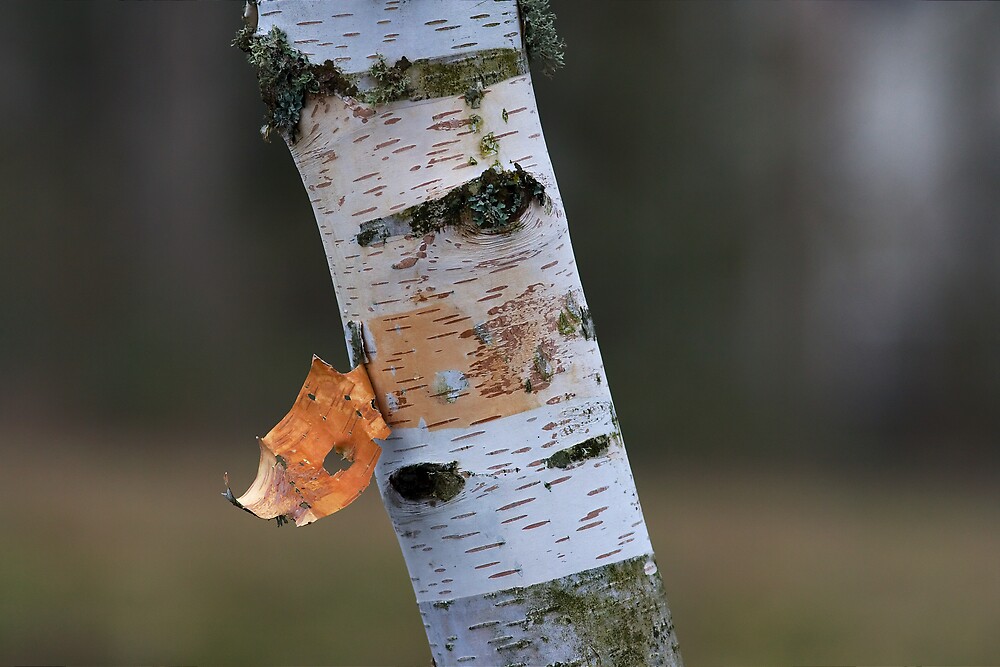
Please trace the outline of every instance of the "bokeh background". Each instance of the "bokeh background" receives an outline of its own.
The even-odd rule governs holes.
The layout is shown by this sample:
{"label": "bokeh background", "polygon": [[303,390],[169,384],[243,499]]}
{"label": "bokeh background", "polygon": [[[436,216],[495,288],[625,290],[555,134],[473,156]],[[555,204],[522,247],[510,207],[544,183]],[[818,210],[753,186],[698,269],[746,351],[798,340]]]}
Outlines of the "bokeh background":
{"label": "bokeh background", "polygon": [[[1000,663],[1000,210],[1000,4],[731,4],[553,0],[568,45],[567,67],[551,80],[537,75],[536,89],[580,267],[685,657],[689,664]],[[0,24],[0,452],[0,663],[429,664],[429,656],[402,559],[374,489],[348,510],[307,529],[279,529],[236,511],[219,497],[224,469],[242,489],[257,469],[255,437],[285,414],[314,353],[347,367],[337,307],[309,204],[284,145],[259,140],[262,112],[252,71],[229,42],[240,23],[240,3],[56,3],[4,2]]]}

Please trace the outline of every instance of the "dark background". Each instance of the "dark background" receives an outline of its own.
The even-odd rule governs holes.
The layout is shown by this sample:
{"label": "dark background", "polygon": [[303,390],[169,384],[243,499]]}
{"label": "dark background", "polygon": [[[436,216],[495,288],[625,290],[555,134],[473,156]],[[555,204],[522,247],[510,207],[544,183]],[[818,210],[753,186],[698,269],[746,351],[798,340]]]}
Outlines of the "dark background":
{"label": "dark background", "polygon": [[[690,664],[1000,661],[1000,517],[997,444],[1000,438],[1000,6],[994,4],[736,4],[555,0],[559,30],[569,43],[566,69],[535,81],[545,131],[570,221],[576,253],[685,656]],[[218,499],[224,469],[241,490],[257,468],[255,443],[286,411],[315,353],[346,369],[340,321],[312,212],[285,146],[259,139],[262,110],[252,69],[229,43],[240,23],[240,3],[3,3],[0,36],[0,484],[7,526],[0,536],[0,662],[428,664],[429,660],[405,569],[374,489],[344,513],[300,532],[254,521]]]}

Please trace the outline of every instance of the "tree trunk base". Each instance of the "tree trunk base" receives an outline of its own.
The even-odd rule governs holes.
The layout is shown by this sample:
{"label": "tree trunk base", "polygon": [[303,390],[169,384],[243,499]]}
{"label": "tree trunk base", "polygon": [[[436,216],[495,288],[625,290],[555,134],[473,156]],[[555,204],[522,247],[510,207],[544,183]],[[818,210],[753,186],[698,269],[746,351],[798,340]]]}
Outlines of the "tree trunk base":
{"label": "tree trunk base", "polygon": [[[603,566],[527,587],[518,587],[456,599],[449,602],[422,602],[419,607],[430,637],[432,654],[437,665],[503,665],[510,667],[521,665],[612,665],[626,667],[649,665],[676,667],[682,665],[673,625],[653,556],[649,555]],[[486,619],[470,624],[467,619]]]}

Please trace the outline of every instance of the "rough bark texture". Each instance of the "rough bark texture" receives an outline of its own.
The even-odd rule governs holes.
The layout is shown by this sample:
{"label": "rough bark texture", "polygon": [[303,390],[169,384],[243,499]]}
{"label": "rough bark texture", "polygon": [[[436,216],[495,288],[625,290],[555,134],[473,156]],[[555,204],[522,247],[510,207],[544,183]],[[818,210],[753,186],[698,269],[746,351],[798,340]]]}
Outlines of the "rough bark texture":
{"label": "rough bark texture", "polygon": [[[403,550],[436,664],[599,664],[603,665],[680,664],[673,629],[616,419],[593,327],[576,268],[563,209],[540,127],[515,0],[343,0],[336,2],[272,0],[259,5],[258,36],[276,27],[316,66],[331,60],[358,88],[354,95],[308,95],[290,148],[316,213],[354,362],[366,363],[379,404],[392,430],[375,474]],[[407,72],[406,91],[393,102],[373,104],[385,64]],[[426,72],[435,72],[434,87],[423,84]]]}

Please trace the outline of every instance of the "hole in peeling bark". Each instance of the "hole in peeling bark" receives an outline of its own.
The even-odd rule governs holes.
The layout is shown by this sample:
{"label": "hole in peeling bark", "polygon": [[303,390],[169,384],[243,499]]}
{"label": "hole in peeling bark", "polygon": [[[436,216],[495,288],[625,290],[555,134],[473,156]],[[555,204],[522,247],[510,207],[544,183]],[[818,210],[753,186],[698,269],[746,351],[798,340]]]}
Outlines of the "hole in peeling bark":
{"label": "hole in peeling bark", "polygon": [[458,471],[457,462],[447,464],[431,463],[423,463],[400,467],[389,476],[389,483],[404,500],[420,502],[450,501],[460,493],[465,484],[465,477]]}
{"label": "hole in peeling bark", "polygon": [[365,368],[361,366],[346,374],[341,374],[315,356],[309,373],[292,407],[286,416],[259,441],[260,457],[256,479],[246,493],[237,498],[230,489],[227,476],[224,496],[229,502],[264,519],[274,519],[280,525],[289,522],[305,525],[339,510],[353,502],[368,485],[381,451],[374,438],[386,439],[390,431],[374,403],[374,394]]}

